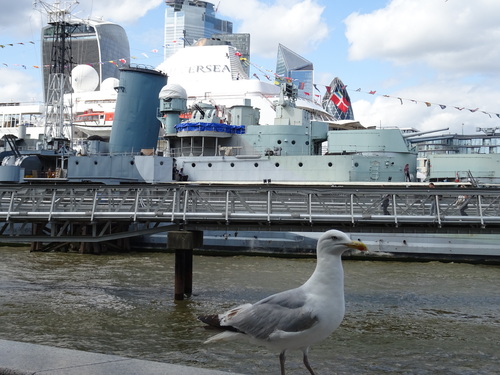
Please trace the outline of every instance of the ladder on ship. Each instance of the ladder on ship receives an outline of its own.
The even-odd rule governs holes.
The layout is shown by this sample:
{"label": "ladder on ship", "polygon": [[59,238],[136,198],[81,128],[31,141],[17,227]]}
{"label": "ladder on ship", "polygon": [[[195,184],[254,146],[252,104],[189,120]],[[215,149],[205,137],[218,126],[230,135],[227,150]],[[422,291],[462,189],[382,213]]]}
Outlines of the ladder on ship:
{"label": "ladder on ship", "polygon": [[3,137],[9,148],[13,153],[16,158],[19,158],[21,155],[17,146],[16,139],[17,138],[15,135],[11,134],[8,134]]}

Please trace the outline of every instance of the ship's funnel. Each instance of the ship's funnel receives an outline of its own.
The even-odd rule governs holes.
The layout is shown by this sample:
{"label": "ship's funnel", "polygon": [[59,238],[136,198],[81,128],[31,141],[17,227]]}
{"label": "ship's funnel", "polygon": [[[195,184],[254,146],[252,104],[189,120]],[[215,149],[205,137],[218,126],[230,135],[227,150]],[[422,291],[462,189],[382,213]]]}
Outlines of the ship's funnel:
{"label": "ship's funnel", "polygon": [[160,127],[160,123],[156,116],[159,92],[166,83],[167,79],[166,75],[155,70],[133,67],[127,67],[121,69],[119,85],[116,89],[118,92],[114,118],[110,139],[110,153],[114,154],[121,153],[138,153],[143,149],[152,149],[156,148]]}

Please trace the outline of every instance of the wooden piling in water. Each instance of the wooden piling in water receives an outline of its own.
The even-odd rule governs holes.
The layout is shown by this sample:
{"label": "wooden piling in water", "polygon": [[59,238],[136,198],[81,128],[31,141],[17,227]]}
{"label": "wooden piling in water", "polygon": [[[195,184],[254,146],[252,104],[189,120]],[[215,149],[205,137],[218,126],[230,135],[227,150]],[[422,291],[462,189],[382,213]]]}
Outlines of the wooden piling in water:
{"label": "wooden piling in water", "polygon": [[192,293],[192,282],[193,260],[193,249],[196,248],[201,247],[203,243],[203,231],[170,231],[168,234],[168,239],[167,246],[169,250],[175,251],[175,275],[174,296],[174,300],[183,300],[185,296],[189,297]]}

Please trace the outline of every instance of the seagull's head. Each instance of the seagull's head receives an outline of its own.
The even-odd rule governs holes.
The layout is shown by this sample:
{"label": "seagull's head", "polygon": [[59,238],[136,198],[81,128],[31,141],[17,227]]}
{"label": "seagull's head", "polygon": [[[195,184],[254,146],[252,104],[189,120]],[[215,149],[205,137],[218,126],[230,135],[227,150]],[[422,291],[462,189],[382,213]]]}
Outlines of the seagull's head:
{"label": "seagull's head", "polygon": [[365,244],[359,241],[354,241],[350,239],[348,235],[343,232],[336,230],[330,230],[326,232],[319,238],[317,246],[317,252],[335,255],[341,255],[346,251],[352,249],[356,249],[362,251],[368,250]]}

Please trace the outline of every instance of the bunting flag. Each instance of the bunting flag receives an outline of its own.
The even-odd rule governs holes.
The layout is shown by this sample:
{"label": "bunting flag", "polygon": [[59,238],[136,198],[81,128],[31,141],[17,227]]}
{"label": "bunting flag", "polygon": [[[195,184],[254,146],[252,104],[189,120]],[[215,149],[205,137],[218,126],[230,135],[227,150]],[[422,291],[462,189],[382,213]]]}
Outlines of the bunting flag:
{"label": "bunting flag", "polygon": [[[391,98],[398,99],[403,106],[404,101],[409,101],[415,103],[415,104],[422,103],[426,105],[426,107],[432,107],[433,105],[438,106],[443,110],[448,108],[449,106],[447,105],[429,102],[430,101],[418,101],[414,99],[407,99],[399,97],[383,94],[382,97],[387,98]],[[479,112],[488,115],[491,119],[492,114],[500,118],[500,114],[484,111],[480,111],[479,108],[467,108],[463,107],[453,106],[454,109],[461,111],[465,109],[472,113]],[[377,90],[363,91],[359,88],[354,91],[357,92],[363,92],[367,94],[374,95]]]}
{"label": "bunting flag", "polygon": [[[418,101],[414,99],[405,99],[405,98],[388,95],[382,95],[383,97],[388,98],[394,98],[399,100],[400,104],[404,106],[404,101],[410,101],[416,104],[420,103],[424,103],[427,107],[431,107],[435,105],[439,106],[443,110],[449,107],[443,104],[439,104],[428,101]],[[321,92],[318,88],[319,85],[325,88],[326,94],[324,95],[328,95],[326,100],[330,99],[331,102],[338,101],[336,102],[340,101],[333,96],[331,86],[325,85],[321,85],[314,83],[313,85],[314,89]],[[297,85],[299,88],[303,86],[303,83],[297,80],[293,80],[289,77],[283,77],[273,72],[275,77],[274,83],[278,85],[281,81],[285,80],[288,82],[296,81]],[[269,70],[252,63],[246,59],[240,57],[240,60],[245,60],[248,64],[256,68],[262,72],[264,71],[272,72],[272,70]],[[377,90],[371,90],[365,93],[372,95],[377,95]],[[479,111],[479,108],[469,109],[468,110],[473,113]],[[462,111],[466,107],[453,107],[456,109]],[[361,88],[357,88],[359,89],[353,90],[356,92],[364,92]],[[490,112],[480,111],[481,112],[490,116],[491,116]],[[346,90],[347,85],[343,85],[342,89]],[[499,118],[500,118],[500,114],[493,113]],[[342,106],[344,112],[347,107]],[[347,102],[348,106],[348,109],[351,103]],[[338,93],[338,90],[334,91]]]}
{"label": "bunting flag", "polygon": [[12,43],[0,44],[0,48],[12,47],[16,45],[34,44],[36,44],[32,41],[28,41],[30,42],[22,42]]}
{"label": "bunting flag", "polygon": [[347,112],[349,108],[349,103],[339,91],[335,91],[331,96],[330,99],[343,113]]}
{"label": "bunting flag", "polygon": [[[311,88],[321,93],[319,86],[323,87],[326,93],[323,99],[323,105],[325,104],[325,100],[330,101],[336,105],[340,111],[344,113],[348,111],[351,106],[350,101],[346,100],[347,90],[347,85],[342,85],[342,87],[335,87],[334,93],[331,86],[313,83]],[[266,79],[278,85],[284,81],[291,83],[296,83],[299,89],[304,90],[306,86],[304,82],[288,77],[281,76],[272,70],[261,67],[253,63],[246,58],[239,52],[234,52],[244,66],[252,66],[260,71]],[[409,99],[383,94],[382,97],[387,98],[393,98],[398,100],[402,106],[406,100],[416,104],[420,103],[424,103],[426,107],[437,106],[443,110],[448,109],[448,105],[433,103],[429,101],[421,101],[413,99]],[[86,64],[90,66],[101,65],[108,63],[118,67],[122,64],[127,64],[127,58],[120,58],[112,60]],[[455,106],[450,107],[460,111],[467,110],[472,113],[480,112],[491,117],[493,115],[500,119],[500,114],[484,111],[480,111],[479,108],[470,108]],[[18,68],[26,70],[29,68],[40,69],[41,67],[37,65],[19,64],[10,64],[3,62],[0,67],[11,68]],[[13,47],[17,45],[21,46],[25,46],[30,44],[35,45],[34,41],[27,41],[28,42],[6,43],[0,44],[0,48]],[[354,92],[363,92],[370,95],[375,95],[377,90],[363,91],[360,87]],[[320,95],[313,95],[309,92],[302,92],[307,96],[320,97]],[[157,48],[146,51],[155,54],[159,52]],[[145,52],[140,52],[141,56],[149,59],[149,55]],[[260,80],[260,77],[254,72],[253,77]],[[172,41],[172,43],[177,43],[185,38],[179,38],[179,40]],[[138,56],[130,56],[130,59],[138,59]],[[49,64],[42,67],[48,68]],[[269,74],[270,72],[274,77]]]}

